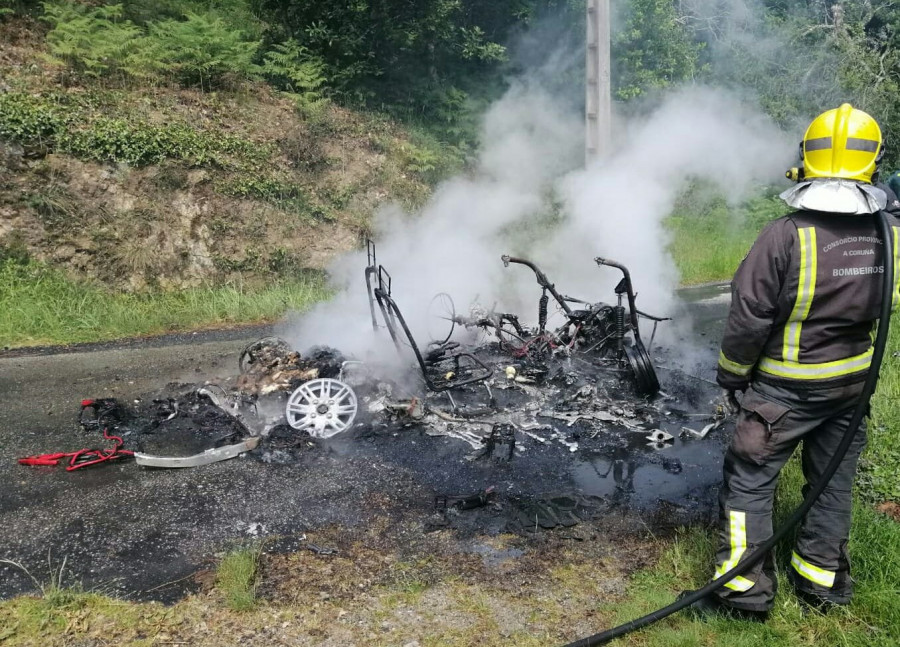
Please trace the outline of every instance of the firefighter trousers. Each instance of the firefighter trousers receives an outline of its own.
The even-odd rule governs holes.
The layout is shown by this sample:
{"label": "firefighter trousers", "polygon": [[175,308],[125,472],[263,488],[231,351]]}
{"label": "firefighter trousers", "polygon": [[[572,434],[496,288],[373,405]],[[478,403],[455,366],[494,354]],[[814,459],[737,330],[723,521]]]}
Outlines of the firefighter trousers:
{"label": "firefighter trousers", "polygon": [[[731,569],[773,534],[773,499],[781,470],[802,440],[802,468],[806,483],[803,494],[817,483],[846,430],[862,390],[862,383],[826,389],[799,390],[755,382],[744,395],[734,437],[725,457],[723,487],[720,494],[720,536],[714,580]],[[853,592],[847,548],[851,517],[851,491],[859,457],[866,443],[865,423],[858,430],[842,463],[820,497],[804,519],[798,533],[788,570],[792,583],[801,593],[838,604],[847,604]],[[727,582],[717,593],[723,603],[741,609],[765,612],[772,607],[777,587],[773,558],[770,554],[748,572]]]}

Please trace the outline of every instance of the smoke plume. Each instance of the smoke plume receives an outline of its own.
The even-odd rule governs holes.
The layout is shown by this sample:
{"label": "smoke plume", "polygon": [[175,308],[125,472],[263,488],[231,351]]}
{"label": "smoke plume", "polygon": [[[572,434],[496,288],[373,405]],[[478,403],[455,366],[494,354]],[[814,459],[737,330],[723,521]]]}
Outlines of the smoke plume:
{"label": "smoke plume", "polygon": [[[639,117],[617,114],[613,154],[584,167],[584,120],[578,108],[534,79],[551,78],[544,65],[539,75],[513,83],[511,89],[489,109],[483,120],[480,155],[472,171],[442,183],[420,213],[409,214],[395,205],[381,210],[374,219],[379,262],[391,273],[393,293],[421,345],[445,332],[448,325],[428,309],[436,292],[450,293],[459,313],[466,313],[472,304],[522,315],[523,323],[535,323],[539,290],[532,273],[521,265],[504,268],[499,257],[505,253],[528,257],[542,267],[561,292],[592,302],[613,300],[612,288],[620,277],[612,270],[595,266],[593,257],[607,257],[628,265],[640,296],[638,307],[653,314],[668,314],[676,305],[677,270],[667,251],[669,237],[663,224],[681,192],[695,179],[713,184],[735,202],[760,185],[780,177],[795,155],[795,137],[788,137],[746,99],[719,89],[691,86],[672,91],[655,108]],[[329,272],[338,295],[290,324],[286,336],[298,349],[325,343],[360,358],[387,359],[395,354],[385,331],[373,333],[363,275],[367,255],[362,250],[339,258]]]}

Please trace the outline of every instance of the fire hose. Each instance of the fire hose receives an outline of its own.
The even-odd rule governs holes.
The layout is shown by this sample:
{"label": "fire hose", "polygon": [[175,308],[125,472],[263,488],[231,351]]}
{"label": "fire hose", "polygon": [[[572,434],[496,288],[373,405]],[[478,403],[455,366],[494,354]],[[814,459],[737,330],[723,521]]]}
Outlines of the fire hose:
{"label": "fire hose", "polygon": [[884,243],[884,268],[880,316],[871,363],[860,398],[845,432],[835,452],[816,485],[810,490],[802,503],[770,538],[761,544],[735,567],[695,591],[688,593],[671,604],[619,626],[567,644],[565,647],[591,647],[608,643],[614,639],[650,625],[688,607],[711,594],[736,577],[742,575],[762,560],[776,544],[804,518],[832,479],[850,446],[862,420],[868,410],[870,399],[875,390],[887,342],[893,298],[894,273],[892,236],[885,212],[879,212],[876,218],[880,235]]}

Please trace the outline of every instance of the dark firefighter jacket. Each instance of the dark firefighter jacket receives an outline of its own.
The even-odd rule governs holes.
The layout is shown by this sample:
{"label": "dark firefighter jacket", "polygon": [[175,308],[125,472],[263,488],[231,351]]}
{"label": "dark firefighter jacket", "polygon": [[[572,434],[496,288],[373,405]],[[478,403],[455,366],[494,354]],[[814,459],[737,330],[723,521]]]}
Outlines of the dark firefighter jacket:
{"label": "dark firefighter jacket", "polygon": [[[744,390],[752,380],[801,389],[820,388],[864,380],[871,361],[873,340],[881,301],[884,249],[873,215],[848,215],[798,211],[767,224],[737,270],[732,283],[732,301],[719,357],[717,381],[726,390]],[[894,307],[900,299],[900,219],[889,213],[889,221],[893,235],[895,275]]]}

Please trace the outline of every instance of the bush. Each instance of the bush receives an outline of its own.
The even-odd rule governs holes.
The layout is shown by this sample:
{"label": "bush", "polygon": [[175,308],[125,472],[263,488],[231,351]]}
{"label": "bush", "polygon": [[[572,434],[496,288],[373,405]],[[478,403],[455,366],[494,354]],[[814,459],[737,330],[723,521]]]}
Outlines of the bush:
{"label": "bush", "polygon": [[167,158],[186,160],[198,165],[214,162],[217,158],[211,138],[185,126],[179,125],[157,126],[138,123],[134,124],[122,119],[99,118],[83,128],[68,131],[57,138],[59,148],[80,158],[101,161],[123,162],[135,166],[141,166],[157,163]]}
{"label": "bush", "polygon": [[331,211],[317,200],[315,196],[310,194],[301,186],[275,178],[267,177],[242,176],[222,183],[216,188],[223,194],[238,197],[263,201],[289,212],[293,212],[302,219],[314,221],[319,220],[329,221],[333,219]]}
{"label": "bush", "polygon": [[78,106],[65,106],[58,98],[34,96],[21,93],[0,93],[0,138],[30,146],[40,144],[48,150],[57,150],[84,159],[102,162],[119,162],[140,166],[157,163],[165,159],[181,160],[195,166],[239,166],[243,163],[258,165],[275,151],[272,146],[261,145],[233,136],[212,135],[183,124],[152,125],[142,121],[104,117],[91,117]]}
{"label": "bush", "polygon": [[101,161],[122,162],[135,166],[141,166],[158,163],[165,159],[182,160],[194,166],[232,166],[229,156],[233,155],[246,160],[258,160],[270,155],[270,150],[234,136],[211,135],[182,124],[172,124],[160,126],[120,119],[98,118],[83,128],[69,130],[57,137],[58,148],[83,159]]}
{"label": "bush", "polygon": [[39,144],[52,140],[55,136],[65,125],[65,120],[57,106],[43,98],[33,96],[22,93],[11,92],[0,94],[0,138],[18,142],[27,145]]}
{"label": "bush", "polygon": [[13,231],[13,233],[6,236],[0,242],[0,269],[8,263],[10,267],[27,265],[31,260],[30,255],[21,233],[17,231]]}
{"label": "bush", "polygon": [[321,59],[313,56],[295,40],[289,40],[275,46],[265,54],[262,69],[265,76],[271,83],[297,100],[298,108],[305,109],[313,107],[323,99],[321,89],[325,81],[324,71],[325,67]]}
{"label": "bush", "polygon": [[329,159],[321,144],[320,139],[306,131],[298,128],[290,128],[278,139],[277,146],[294,167],[306,169],[312,171],[316,171],[328,165]]}
{"label": "bush", "polygon": [[45,227],[51,229],[71,228],[82,216],[79,203],[66,188],[63,184],[55,181],[50,181],[38,189],[25,195],[25,203],[35,211]]}

